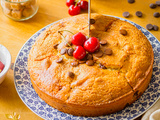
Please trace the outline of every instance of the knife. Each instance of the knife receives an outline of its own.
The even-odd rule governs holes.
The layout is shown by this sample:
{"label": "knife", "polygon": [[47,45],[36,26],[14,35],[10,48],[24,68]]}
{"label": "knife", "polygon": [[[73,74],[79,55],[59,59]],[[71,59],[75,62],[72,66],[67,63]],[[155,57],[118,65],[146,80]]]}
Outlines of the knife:
{"label": "knife", "polygon": [[89,38],[90,36],[90,29],[91,23],[90,25],[91,13],[91,0],[88,0],[88,21],[89,33]]}

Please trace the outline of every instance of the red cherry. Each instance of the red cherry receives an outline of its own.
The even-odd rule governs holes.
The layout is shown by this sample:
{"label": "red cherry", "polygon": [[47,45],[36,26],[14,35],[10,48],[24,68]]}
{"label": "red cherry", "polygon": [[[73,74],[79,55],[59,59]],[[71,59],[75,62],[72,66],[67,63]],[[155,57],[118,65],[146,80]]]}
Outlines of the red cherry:
{"label": "red cherry", "polygon": [[4,68],[4,64],[0,61],[0,74],[1,72]]}
{"label": "red cherry", "polygon": [[84,58],[86,56],[86,52],[84,48],[81,46],[77,46],[74,52],[73,53],[74,58],[79,59],[79,60]]}
{"label": "red cherry", "polygon": [[71,5],[75,5],[75,1],[73,0],[67,0],[66,3],[66,4],[69,8]]}
{"label": "red cherry", "polygon": [[83,0],[81,1],[80,1],[76,4],[78,4],[78,7],[79,5],[81,9],[86,10],[88,9],[88,2]]}
{"label": "red cherry", "polygon": [[76,34],[72,36],[71,40],[72,44],[79,46],[83,46],[83,45],[86,40],[86,36],[84,35],[80,32],[76,33]]}
{"label": "red cherry", "polygon": [[86,50],[91,53],[92,53],[99,49],[100,48],[100,44],[98,39],[94,37],[89,38],[86,42],[85,40],[84,46],[85,50]]}
{"label": "red cherry", "polygon": [[79,6],[71,5],[69,8],[68,13],[73,16],[79,14],[80,12],[80,7]]}

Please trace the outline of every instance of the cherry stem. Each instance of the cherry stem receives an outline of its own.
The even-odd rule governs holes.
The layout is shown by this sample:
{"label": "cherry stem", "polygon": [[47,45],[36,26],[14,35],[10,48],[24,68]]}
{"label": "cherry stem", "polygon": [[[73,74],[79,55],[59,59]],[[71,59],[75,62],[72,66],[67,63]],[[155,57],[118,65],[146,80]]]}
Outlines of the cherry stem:
{"label": "cherry stem", "polygon": [[58,31],[61,32],[65,31],[71,33],[73,36],[74,34],[74,33],[68,30],[62,30]]}
{"label": "cherry stem", "polygon": [[[62,36],[65,41],[71,48],[75,50],[68,42],[64,36],[61,32],[62,31],[58,31],[58,33]],[[62,30],[65,31],[67,30]]]}
{"label": "cherry stem", "polygon": [[77,5],[80,0],[75,0],[75,6],[77,6]]}

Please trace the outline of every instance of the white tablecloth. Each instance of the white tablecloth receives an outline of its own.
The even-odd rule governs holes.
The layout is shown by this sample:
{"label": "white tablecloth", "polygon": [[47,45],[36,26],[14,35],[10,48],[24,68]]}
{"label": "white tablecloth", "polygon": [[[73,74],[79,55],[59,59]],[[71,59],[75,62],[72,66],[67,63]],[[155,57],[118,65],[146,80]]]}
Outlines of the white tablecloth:
{"label": "white tablecloth", "polygon": [[149,109],[143,116],[141,120],[160,120],[160,99],[159,99],[156,104]]}

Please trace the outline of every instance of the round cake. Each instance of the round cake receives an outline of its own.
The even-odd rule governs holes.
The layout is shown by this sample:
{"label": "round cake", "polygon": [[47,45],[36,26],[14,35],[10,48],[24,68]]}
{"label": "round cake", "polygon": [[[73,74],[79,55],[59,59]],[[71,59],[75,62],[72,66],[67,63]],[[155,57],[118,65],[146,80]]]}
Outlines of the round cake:
{"label": "round cake", "polygon": [[72,44],[72,39],[74,34],[81,33],[88,39],[89,34],[88,29],[88,14],[83,14],[81,15],[65,18],[53,24],[40,34],[30,51],[28,61],[28,68],[31,81],[35,90],[41,99],[51,106],[63,112],[78,116],[98,116],[113,113],[121,110],[135,101],[141,96],[148,86],[152,75],[153,61],[154,59],[152,47],[143,33],[131,24],[113,17],[95,14],[91,14],[91,24],[90,37],[94,37],[98,39],[100,44],[100,48],[94,52],[91,53],[86,51],[86,56],[82,59],[75,59],[73,52],[77,46]]}

